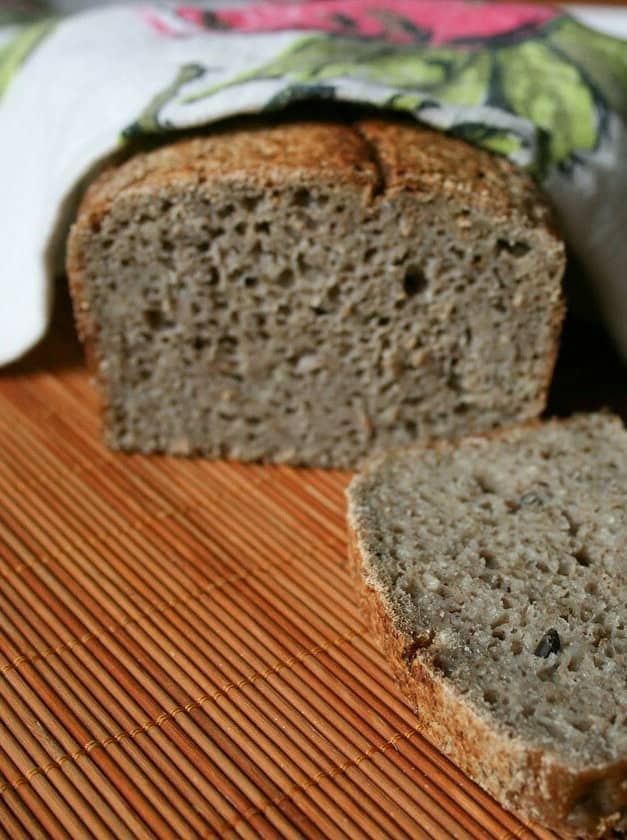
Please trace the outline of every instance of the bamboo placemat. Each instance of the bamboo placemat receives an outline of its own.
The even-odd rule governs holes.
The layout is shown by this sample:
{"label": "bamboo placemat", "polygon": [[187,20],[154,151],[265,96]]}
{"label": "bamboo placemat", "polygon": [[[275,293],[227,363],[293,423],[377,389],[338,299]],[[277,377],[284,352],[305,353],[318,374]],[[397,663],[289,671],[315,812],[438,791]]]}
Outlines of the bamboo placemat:
{"label": "bamboo placemat", "polygon": [[0,375],[0,834],[11,838],[34,837],[408,837],[553,838],[553,834],[523,824],[497,806],[418,734],[414,715],[403,702],[358,613],[346,559],[343,491],[349,476],[338,472],[116,455],[101,444],[96,400],[65,314],[51,338],[24,363]]}

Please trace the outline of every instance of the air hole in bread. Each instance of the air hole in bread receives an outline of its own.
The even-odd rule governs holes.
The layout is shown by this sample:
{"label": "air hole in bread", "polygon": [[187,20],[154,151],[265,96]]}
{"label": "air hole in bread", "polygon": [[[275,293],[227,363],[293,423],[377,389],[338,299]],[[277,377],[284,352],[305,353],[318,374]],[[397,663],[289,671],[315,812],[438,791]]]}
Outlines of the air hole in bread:
{"label": "air hole in bread", "polygon": [[440,672],[445,676],[450,676],[452,672],[452,665],[450,661],[445,654],[441,653],[435,655],[432,661],[432,664],[435,669]]}
{"label": "air hole in bread", "polygon": [[505,239],[497,239],[496,252],[499,255],[505,252],[517,258],[523,257],[531,251],[531,246],[526,243],[519,241],[511,242]]}
{"label": "air hole in bread", "polygon": [[[284,268],[280,273],[277,278],[277,284],[283,288],[287,288],[293,285],[294,281],[294,271],[290,268]],[[283,314],[288,314],[288,310]]]}
{"label": "air hole in bread", "polygon": [[230,354],[234,353],[237,347],[237,341],[233,336],[225,335],[220,337],[218,341],[218,346],[221,351],[226,354]]}
{"label": "air hole in bread", "polygon": [[498,564],[497,560],[495,556],[491,551],[483,550],[480,555],[480,559],[482,559],[484,563],[485,569],[494,569],[498,568]]}
{"label": "air hole in bread", "polygon": [[428,280],[422,269],[418,266],[411,266],[406,269],[403,281],[403,290],[406,296],[407,297],[411,297],[424,291],[428,285]]}
{"label": "air hole in bread", "polygon": [[498,693],[492,689],[484,689],[483,695],[485,702],[490,705],[494,705],[498,700]]}
{"label": "air hole in bread", "polygon": [[292,205],[299,207],[307,207],[311,202],[311,194],[309,190],[305,188],[300,188],[296,190],[292,199]]}
{"label": "air hole in bread", "polygon": [[256,196],[245,196],[242,201],[244,207],[247,212],[253,212],[256,208],[261,199],[257,194]]}
{"label": "air hole in bread", "polygon": [[149,309],[144,311],[143,315],[145,323],[151,330],[156,331],[166,329],[174,326],[174,322],[167,318],[161,310],[156,308],[154,309]]}
{"label": "air hole in bread", "polygon": [[586,547],[582,547],[574,553],[575,559],[580,566],[587,567],[591,565],[592,559]]}

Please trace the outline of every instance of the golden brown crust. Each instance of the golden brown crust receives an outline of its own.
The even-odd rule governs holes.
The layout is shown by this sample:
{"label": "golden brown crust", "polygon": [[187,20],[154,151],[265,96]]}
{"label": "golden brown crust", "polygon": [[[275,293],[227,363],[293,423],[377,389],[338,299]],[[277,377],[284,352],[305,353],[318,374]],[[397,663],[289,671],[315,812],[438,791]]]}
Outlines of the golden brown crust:
{"label": "golden brown crust", "polygon": [[88,189],[78,213],[78,221],[96,221],[121,194],[136,190],[158,190],[178,183],[203,182],[218,178],[223,182],[265,187],[284,183],[285,179],[332,184],[351,184],[363,187],[368,194],[377,189],[389,197],[400,191],[465,202],[469,208],[490,213],[492,219],[505,221],[517,216],[533,226],[540,227],[555,236],[550,206],[529,176],[507,160],[431,129],[401,121],[371,119],[357,122],[353,126],[327,122],[292,122],[271,126],[254,124],[243,130],[237,127],[218,130],[213,134],[180,140],[150,151],[137,153],[122,165],[109,167]]}
{"label": "golden brown crust", "polygon": [[549,392],[560,348],[560,339],[562,326],[567,309],[565,296],[562,289],[559,300],[554,310],[551,320],[551,348],[546,358],[543,382],[539,392],[538,402],[534,409],[535,413],[539,416],[545,409],[547,404]]}
{"label": "golden brown crust", "polygon": [[[399,626],[383,593],[368,584],[362,572],[368,546],[361,545],[357,531],[358,525],[348,520],[349,556],[358,584],[362,605],[378,644],[383,651],[405,697],[416,712],[421,733],[505,807],[526,818],[543,824],[565,837],[598,838],[618,823],[627,809],[627,791],[624,786],[627,762],[620,762],[611,766],[576,772],[560,764],[544,751],[530,747],[521,739],[513,737],[464,702],[438,668],[428,640],[417,641]],[[616,812],[602,815],[608,796],[616,807]],[[505,434],[504,430],[497,430],[486,437]],[[431,446],[450,446],[445,442],[434,442]],[[536,425],[537,420],[520,428]]]}
{"label": "golden brown crust", "polygon": [[491,217],[505,221],[514,216],[521,217],[533,226],[544,225],[553,233],[551,208],[528,174],[503,157],[492,154],[442,133],[419,125],[380,119],[370,119],[357,122],[356,127],[375,151],[384,177],[386,193],[406,191],[423,196],[426,200],[436,197],[461,201],[470,209],[489,212]]}
{"label": "golden brown crust", "polygon": [[223,182],[264,188],[298,180],[328,184],[353,184],[369,190],[376,186],[378,175],[364,142],[350,127],[326,122],[295,122],[271,126],[250,126],[244,130],[236,128],[224,129],[210,135],[180,140],[147,152],[140,152],[118,167],[109,168],[89,189],[80,209],[79,217],[99,215],[124,192],[137,189],[158,191],[160,187],[171,187],[179,181],[200,183],[218,178]]}

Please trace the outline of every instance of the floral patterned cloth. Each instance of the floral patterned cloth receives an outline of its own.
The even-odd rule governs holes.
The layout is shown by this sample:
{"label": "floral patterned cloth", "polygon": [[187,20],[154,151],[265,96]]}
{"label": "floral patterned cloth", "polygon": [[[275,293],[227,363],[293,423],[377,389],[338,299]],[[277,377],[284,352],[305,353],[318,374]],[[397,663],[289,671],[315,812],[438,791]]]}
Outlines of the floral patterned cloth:
{"label": "floral patterned cloth", "polygon": [[219,8],[210,3],[182,4],[171,3],[109,6],[69,16],[50,15],[40,1],[25,0],[0,6],[0,133],[4,145],[0,166],[5,222],[0,233],[5,261],[1,280],[0,364],[20,355],[42,335],[48,319],[51,264],[78,183],[94,164],[132,137],[201,125],[238,113],[273,111],[300,100],[321,99],[366,103],[412,114],[419,120],[498,153],[529,169],[552,195],[568,239],[598,287],[599,299],[617,343],[627,359],[627,90],[627,42],[591,30],[554,7],[441,0],[313,0],[297,3],[265,2]]}

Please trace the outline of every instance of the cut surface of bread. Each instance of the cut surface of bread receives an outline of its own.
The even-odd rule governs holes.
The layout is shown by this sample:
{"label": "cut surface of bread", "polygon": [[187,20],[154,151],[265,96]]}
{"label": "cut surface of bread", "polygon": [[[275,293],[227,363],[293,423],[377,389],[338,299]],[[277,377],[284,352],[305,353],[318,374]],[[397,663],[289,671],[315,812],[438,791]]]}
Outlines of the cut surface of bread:
{"label": "cut surface of bread", "polygon": [[372,119],[349,124],[309,121],[225,129],[138,154],[101,175],[88,191],[68,241],[68,270],[77,320],[103,396],[108,443],[117,448],[354,468],[367,453],[419,439],[480,431],[536,416],[543,410],[563,312],[561,288],[565,251],[551,227],[549,208],[531,179],[505,160],[416,125]]}
{"label": "cut surface of bread", "polygon": [[488,436],[401,450],[376,458],[349,487],[349,526],[353,559],[363,582],[364,603],[380,641],[427,736],[502,804],[563,833],[594,837],[615,826],[627,827],[627,435],[620,419],[600,414],[518,427]]}

